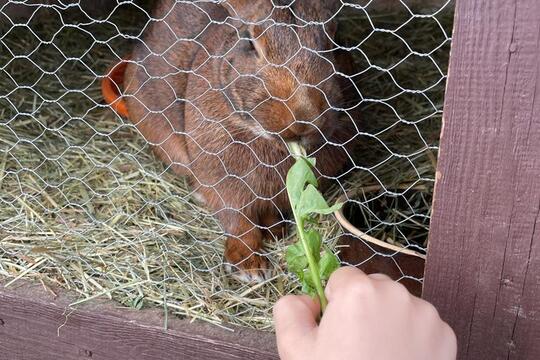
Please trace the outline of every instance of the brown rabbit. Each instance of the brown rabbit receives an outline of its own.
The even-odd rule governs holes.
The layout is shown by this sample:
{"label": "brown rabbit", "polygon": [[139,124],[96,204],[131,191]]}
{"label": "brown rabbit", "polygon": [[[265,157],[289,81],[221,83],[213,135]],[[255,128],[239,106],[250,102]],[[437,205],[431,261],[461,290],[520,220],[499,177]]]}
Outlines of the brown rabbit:
{"label": "brown rabbit", "polygon": [[290,209],[285,188],[286,173],[293,161],[287,150],[286,141],[300,141],[317,161],[317,170],[324,180],[342,175],[353,165],[348,155],[357,129],[350,115],[342,109],[347,100],[342,95],[349,78],[337,75],[335,52],[330,51],[336,26],[329,20],[336,9],[332,1],[313,2],[298,0],[287,6],[274,6],[270,0],[234,0],[218,3],[161,0],[152,17],[163,21],[153,22],[144,33],[143,42],[135,47],[130,64],[126,68],[124,81],[127,107],[130,119],[154,149],[155,153],[179,175],[187,175],[196,194],[219,219],[227,236],[225,255],[227,262],[240,270],[239,275],[246,280],[257,280],[265,277],[269,268],[263,249],[263,238],[283,234],[286,215]]}

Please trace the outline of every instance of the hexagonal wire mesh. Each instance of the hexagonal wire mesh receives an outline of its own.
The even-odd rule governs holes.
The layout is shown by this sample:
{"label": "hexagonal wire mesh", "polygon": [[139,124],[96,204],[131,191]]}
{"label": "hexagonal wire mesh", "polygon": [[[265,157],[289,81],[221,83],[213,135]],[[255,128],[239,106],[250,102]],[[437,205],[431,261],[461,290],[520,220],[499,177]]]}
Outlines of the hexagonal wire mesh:
{"label": "hexagonal wire mesh", "polygon": [[[131,307],[162,307],[166,311],[219,324],[236,324],[261,329],[271,328],[270,307],[280,295],[298,290],[298,281],[285,270],[283,249],[296,237],[287,214],[283,177],[291,161],[283,141],[299,138],[318,159],[322,177],[329,181],[324,194],[330,203],[345,195],[347,202],[343,215],[363,233],[341,238],[343,230],[334,217],[323,217],[318,225],[326,242],[345,262],[372,271],[385,271],[414,288],[422,282],[422,269],[398,260],[404,248],[425,255],[451,30],[453,3],[441,0],[420,8],[406,1],[330,1],[308,4],[304,1],[216,2],[208,1],[113,1],[78,1],[0,1],[0,274],[10,285],[24,278],[41,281],[47,289],[66,288],[79,294],[81,303],[105,295]],[[270,277],[256,284],[238,281],[223,269],[226,234],[246,242],[260,256],[254,266],[237,242],[228,245],[228,261],[239,255],[247,268],[269,263]],[[100,85],[111,73],[111,66],[123,60],[128,63],[121,88],[130,118],[122,117],[103,101]],[[371,237],[395,246],[386,250],[368,241]],[[284,236],[268,236],[268,225]],[[269,238],[259,247],[261,236]]]}

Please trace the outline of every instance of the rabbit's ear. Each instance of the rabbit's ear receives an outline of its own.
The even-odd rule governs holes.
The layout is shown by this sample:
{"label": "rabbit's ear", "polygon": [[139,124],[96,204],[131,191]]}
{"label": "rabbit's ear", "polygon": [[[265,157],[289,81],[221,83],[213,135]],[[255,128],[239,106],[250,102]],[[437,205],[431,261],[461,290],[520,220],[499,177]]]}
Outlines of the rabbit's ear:
{"label": "rabbit's ear", "polygon": [[271,0],[226,0],[221,3],[229,13],[231,17],[238,18],[245,21],[250,22],[255,22],[263,20],[269,17],[272,12],[273,8],[273,4]]}

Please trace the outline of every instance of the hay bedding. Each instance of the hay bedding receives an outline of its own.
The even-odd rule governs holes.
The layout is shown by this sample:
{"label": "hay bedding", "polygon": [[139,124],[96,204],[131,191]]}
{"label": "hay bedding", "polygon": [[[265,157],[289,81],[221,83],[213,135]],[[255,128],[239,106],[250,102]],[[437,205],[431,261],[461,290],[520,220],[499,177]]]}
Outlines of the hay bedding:
{"label": "hay bedding", "polygon": [[[172,314],[204,320],[223,326],[234,324],[260,329],[271,329],[271,306],[279,296],[297,290],[296,281],[285,273],[282,257],[287,239],[267,244],[275,275],[264,283],[253,285],[237,283],[222,271],[223,238],[217,221],[193,201],[184,179],[176,177],[154,158],[144,141],[131,126],[102,104],[98,79],[110,65],[129,50],[129,37],[138,35],[147,18],[144,11],[132,5],[122,5],[111,15],[106,23],[93,23],[75,8],[59,12],[43,9],[44,17],[35,16],[28,26],[1,26],[0,49],[0,275],[11,286],[21,279],[40,281],[49,289],[64,288],[80,294],[78,304],[104,295],[132,308],[159,307]],[[363,107],[365,133],[361,135],[362,149],[356,155],[358,168],[326,194],[333,200],[345,191],[361,202],[369,234],[407,245],[409,231],[414,226],[416,244],[425,245],[429,220],[430,198],[413,199],[408,192],[405,202],[394,200],[400,197],[383,191],[373,194],[362,194],[362,186],[378,184],[390,190],[405,184],[424,187],[428,193],[432,188],[443,97],[445,68],[448,58],[451,12],[448,5],[436,18],[415,19],[398,30],[403,41],[388,33],[375,33],[368,37],[372,24],[377,28],[396,29],[408,18],[406,10],[392,14],[371,12],[369,18],[359,9],[341,13],[340,44],[361,47],[353,52],[360,72],[355,81],[364,98]],[[319,226],[330,244],[335,243],[340,230],[334,219],[327,216]],[[381,213],[373,210],[383,198],[401,208]],[[411,50],[431,54],[431,59],[411,54]],[[422,91],[404,93],[400,87]],[[380,71],[379,67],[393,69],[389,72]]]}

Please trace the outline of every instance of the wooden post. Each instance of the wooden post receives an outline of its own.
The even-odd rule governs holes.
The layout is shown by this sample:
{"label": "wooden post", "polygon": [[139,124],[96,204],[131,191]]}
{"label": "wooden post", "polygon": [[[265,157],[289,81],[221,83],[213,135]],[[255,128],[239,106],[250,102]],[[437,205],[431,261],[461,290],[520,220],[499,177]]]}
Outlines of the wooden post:
{"label": "wooden post", "polygon": [[435,304],[458,334],[459,359],[540,359],[540,0],[458,0],[457,4],[442,133],[439,164],[425,277],[424,296]]}

